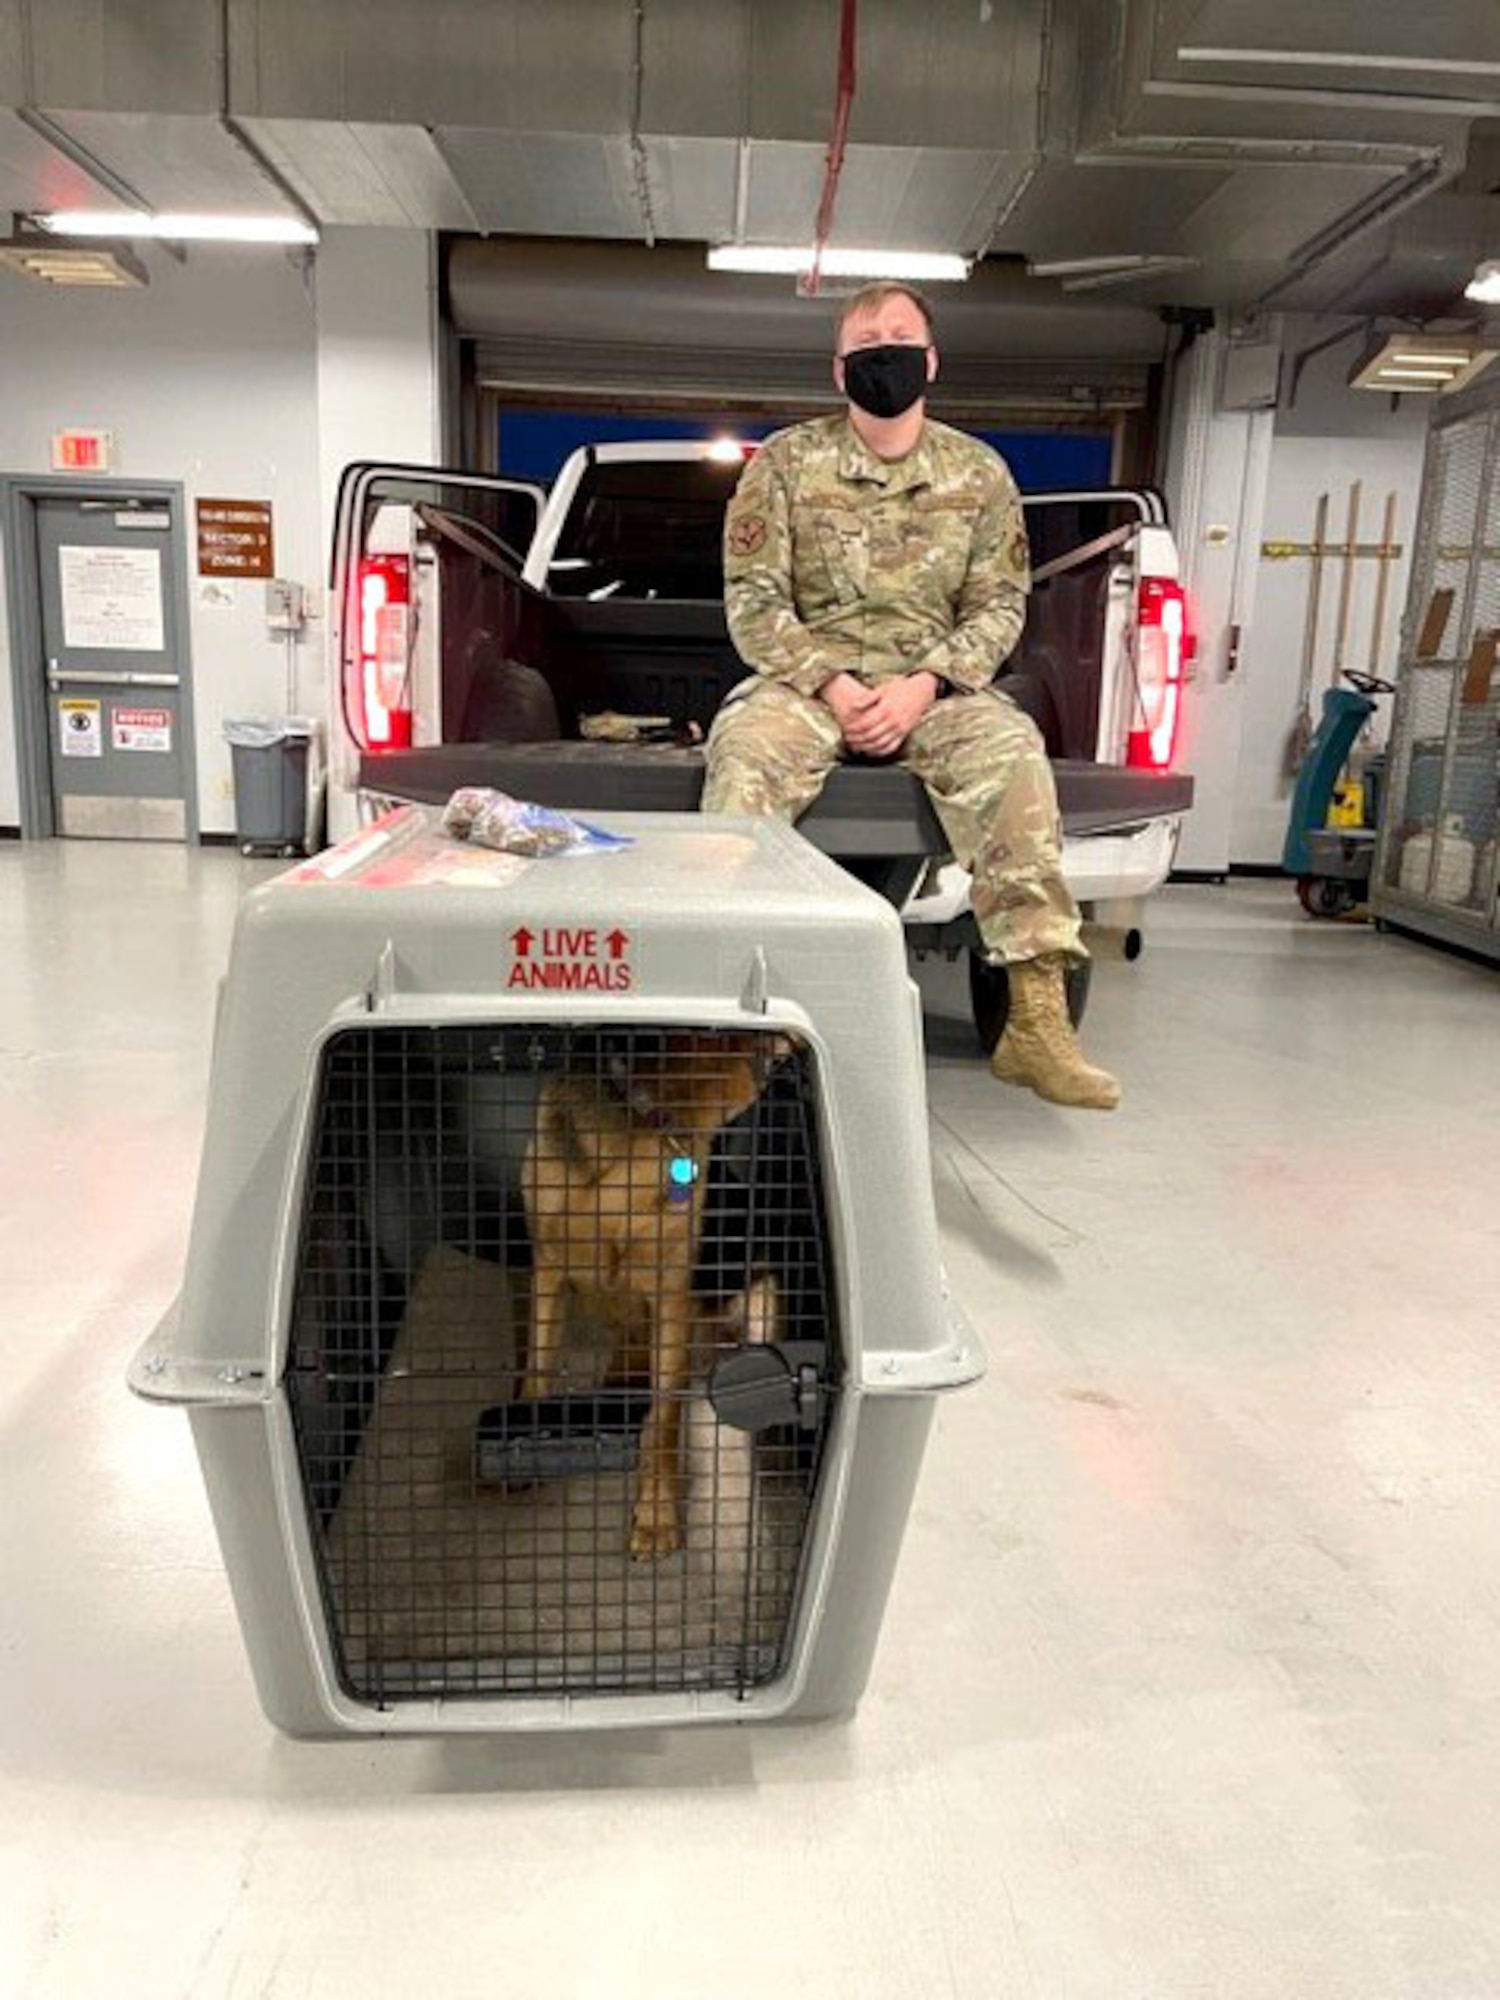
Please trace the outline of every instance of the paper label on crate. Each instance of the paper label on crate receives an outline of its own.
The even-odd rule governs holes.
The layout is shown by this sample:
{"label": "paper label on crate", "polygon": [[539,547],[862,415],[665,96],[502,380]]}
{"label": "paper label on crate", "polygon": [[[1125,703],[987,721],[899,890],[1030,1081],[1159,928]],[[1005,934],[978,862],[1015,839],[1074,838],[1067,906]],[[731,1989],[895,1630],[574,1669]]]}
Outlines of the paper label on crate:
{"label": "paper label on crate", "polygon": [[164,708],[141,708],[111,707],[111,739],[113,748],[120,751],[171,752],[171,711]]}
{"label": "paper label on crate", "polygon": [[521,925],[508,933],[506,990],[593,992],[623,994],[634,990],[638,978],[633,934],[619,927]]}

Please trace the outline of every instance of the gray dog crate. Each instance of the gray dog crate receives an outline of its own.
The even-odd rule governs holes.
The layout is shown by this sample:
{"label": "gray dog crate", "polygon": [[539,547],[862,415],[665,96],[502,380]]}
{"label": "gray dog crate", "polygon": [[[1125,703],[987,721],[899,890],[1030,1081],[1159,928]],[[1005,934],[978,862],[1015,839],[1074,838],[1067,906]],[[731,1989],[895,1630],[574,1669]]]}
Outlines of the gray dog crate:
{"label": "gray dog crate", "polygon": [[1436,423],[1429,448],[1406,617],[1371,903],[1377,919],[1500,959],[1500,670],[1495,661],[1500,635],[1500,384],[1483,380]]}
{"label": "gray dog crate", "polygon": [[937,1394],[976,1378],[983,1356],[947,1295],[938,1260],[926,1128],[920,1018],[896,915],[784,827],[686,816],[611,817],[635,843],[624,851],[527,860],[453,842],[430,810],[410,806],[252,893],[242,907],[217,1027],[205,1145],[183,1293],[129,1372],[139,1395],[187,1408],[258,1688],[270,1719],[295,1735],[597,1727],[808,1718],[849,1712],[865,1685]]}

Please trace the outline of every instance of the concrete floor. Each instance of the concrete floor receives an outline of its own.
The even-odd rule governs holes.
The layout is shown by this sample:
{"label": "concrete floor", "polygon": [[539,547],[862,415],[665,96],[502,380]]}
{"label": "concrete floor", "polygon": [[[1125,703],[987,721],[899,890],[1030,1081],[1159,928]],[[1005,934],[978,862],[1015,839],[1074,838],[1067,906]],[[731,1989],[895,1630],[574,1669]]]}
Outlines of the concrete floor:
{"label": "concrete floor", "polygon": [[628,1741],[301,1745],[275,1738],[256,1708],[183,1418],[135,1404],[121,1386],[125,1362],[177,1285],[196,1168],[212,997],[240,887],[266,870],[229,852],[0,846],[0,1240],[5,1537],[0,1545],[0,1995],[36,2000],[379,1996],[546,2000],[930,2000],[1261,2000],[1479,2000],[1500,1993],[1500,1217],[1500,990],[1494,973],[1367,930],[1312,927],[1274,883],[1164,894],[1143,963],[1100,971],[1089,1039],[1128,1081],[1127,1109],[1110,1121],[1060,1114],[987,1085],[970,1052],[958,980],[943,966],[927,981],[938,1196],[951,1271],[990,1343],[988,1382],[943,1407],[868,1703],[853,1727]]}

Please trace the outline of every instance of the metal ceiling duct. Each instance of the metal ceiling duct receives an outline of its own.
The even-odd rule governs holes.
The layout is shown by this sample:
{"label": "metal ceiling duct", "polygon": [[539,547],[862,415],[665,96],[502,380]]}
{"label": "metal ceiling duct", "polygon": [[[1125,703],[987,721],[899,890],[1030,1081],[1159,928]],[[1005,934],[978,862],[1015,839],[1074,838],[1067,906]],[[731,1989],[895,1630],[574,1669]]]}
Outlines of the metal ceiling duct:
{"label": "metal ceiling duct", "polygon": [[[841,0],[775,7],[737,0],[579,0],[546,9],[524,0],[384,0],[375,33],[366,0],[8,0],[14,28],[1,39],[0,207],[101,206],[101,189],[157,207],[299,205],[319,221],[641,242],[812,242],[835,98]],[[1461,294],[1475,257],[1449,237],[1442,190],[1461,181],[1470,131],[1500,111],[1494,0],[1430,0],[1420,11],[1338,0],[1310,9],[1298,0],[860,0],[857,78],[833,240],[836,245],[997,253],[1041,263],[1109,258],[1114,301],[1426,313]],[[1498,205],[1493,179],[1465,191]]]}

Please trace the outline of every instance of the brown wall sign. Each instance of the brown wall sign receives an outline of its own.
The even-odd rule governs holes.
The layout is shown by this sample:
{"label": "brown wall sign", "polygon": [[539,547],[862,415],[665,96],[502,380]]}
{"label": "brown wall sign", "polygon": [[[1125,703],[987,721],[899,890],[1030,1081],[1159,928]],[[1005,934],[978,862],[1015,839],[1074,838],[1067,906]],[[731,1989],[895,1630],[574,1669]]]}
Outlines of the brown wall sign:
{"label": "brown wall sign", "polygon": [[275,576],[272,504],[267,502],[213,499],[197,500],[198,574],[213,577],[270,578]]}

